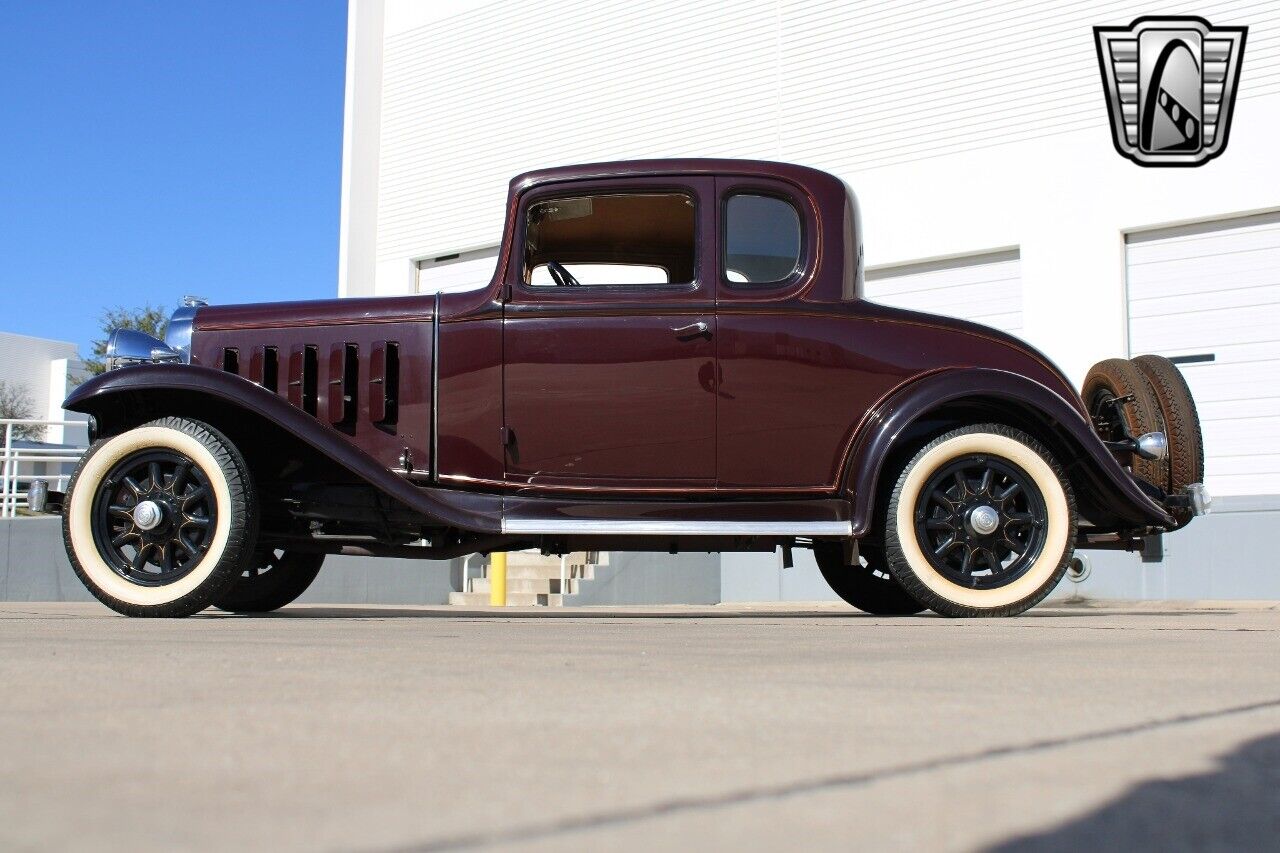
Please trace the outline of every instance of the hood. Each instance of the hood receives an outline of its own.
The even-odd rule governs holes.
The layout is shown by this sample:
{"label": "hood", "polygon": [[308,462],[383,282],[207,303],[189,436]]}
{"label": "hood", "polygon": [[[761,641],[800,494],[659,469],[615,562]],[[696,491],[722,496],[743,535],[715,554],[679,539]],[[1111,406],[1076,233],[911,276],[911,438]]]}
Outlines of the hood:
{"label": "hood", "polygon": [[415,295],[402,297],[373,297],[205,306],[199,308],[194,319],[194,330],[203,331],[336,325],[431,320],[434,310],[435,295]]}

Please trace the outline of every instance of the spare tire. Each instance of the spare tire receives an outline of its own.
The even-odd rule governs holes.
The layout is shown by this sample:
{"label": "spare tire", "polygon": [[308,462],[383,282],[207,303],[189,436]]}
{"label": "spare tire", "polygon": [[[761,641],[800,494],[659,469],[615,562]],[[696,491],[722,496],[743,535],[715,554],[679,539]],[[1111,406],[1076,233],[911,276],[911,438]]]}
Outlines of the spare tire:
{"label": "spare tire", "polygon": [[[1203,482],[1204,472],[1203,439],[1196,405],[1182,372],[1169,359],[1156,355],[1142,355],[1133,359],[1134,364],[1148,381],[1151,386],[1160,409],[1168,443],[1169,453],[1167,458],[1169,490],[1172,494],[1180,492],[1188,485]],[[1185,524],[1194,514],[1188,509],[1173,512],[1180,525]]]}
{"label": "spare tire", "polygon": [[[1160,406],[1155,396],[1151,384],[1135,364],[1128,359],[1112,358],[1097,363],[1088,373],[1081,394],[1096,429],[1105,441],[1124,441],[1124,428],[1135,438],[1149,432],[1165,431]],[[1170,486],[1168,465],[1165,460],[1146,460],[1134,453],[1130,464],[1133,473],[1147,482],[1168,492]],[[1113,399],[1130,396],[1134,399],[1118,406],[1123,425],[1115,420]]]}

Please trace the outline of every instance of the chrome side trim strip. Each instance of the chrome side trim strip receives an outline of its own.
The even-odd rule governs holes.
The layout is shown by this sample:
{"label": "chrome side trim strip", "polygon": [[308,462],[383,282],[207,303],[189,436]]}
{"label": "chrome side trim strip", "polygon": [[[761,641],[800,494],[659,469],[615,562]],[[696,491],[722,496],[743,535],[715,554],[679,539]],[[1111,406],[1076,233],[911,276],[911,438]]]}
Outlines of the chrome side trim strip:
{"label": "chrome side trim strip", "polygon": [[502,533],[517,535],[542,534],[557,535],[716,536],[790,536],[851,537],[853,524],[849,521],[690,521],[630,519],[623,520],[583,519],[535,519],[507,518],[502,521]]}
{"label": "chrome side trim strip", "polygon": [[389,472],[404,479],[426,483],[430,483],[434,481],[430,471],[422,470],[406,471],[402,468],[387,468]]}

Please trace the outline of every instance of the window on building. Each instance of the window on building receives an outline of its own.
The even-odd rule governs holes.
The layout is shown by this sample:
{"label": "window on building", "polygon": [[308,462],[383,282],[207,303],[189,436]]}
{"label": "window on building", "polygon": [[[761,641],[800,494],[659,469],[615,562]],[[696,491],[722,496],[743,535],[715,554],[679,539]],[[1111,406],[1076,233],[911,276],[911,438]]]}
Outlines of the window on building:
{"label": "window on building", "polygon": [[792,203],[773,196],[742,193],[729,197],[725,210],[724,261],[725,276],[731,283],[764,284],[780,282],[791,276],[798,266],[801,252],[801,232],[799,215]]}
{"label": "window on building", "polygon": [[524,253],[524,282],[535,286],[688,284],[695,280],[695,208],[692,196],[682,192],[660,192],[656,193],[618,193],[548,199],[535,202],[528,208]]}

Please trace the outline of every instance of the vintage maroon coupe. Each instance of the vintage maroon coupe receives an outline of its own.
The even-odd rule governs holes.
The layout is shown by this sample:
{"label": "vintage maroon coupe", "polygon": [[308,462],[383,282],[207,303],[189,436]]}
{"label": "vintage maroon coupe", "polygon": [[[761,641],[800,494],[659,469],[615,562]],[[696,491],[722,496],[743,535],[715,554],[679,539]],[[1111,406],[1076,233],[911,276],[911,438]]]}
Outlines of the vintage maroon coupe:
{"label": "vintage maroon coupe", "polygon": [[490,284],[474,291],[408,297],[184,308],[173,314],[164,342],[128,330],[115,333],[108,353],[113,369],[79,387],[64,405],[90,415],[95,440],[64,496],[58,496],[68,552],[80,578],[103,603],[129,615],[183,616],[209,607],[258,612],[282,607],[306,590],[327,553],[441,559],[494,550],[766,551],[810,547],[833,590],[866,612],[970,616],[1017,614],[1043,599],[1063,577],[1076,547],[1135,548],[1148,536],[1179,528],[1204,509],[1200,434],[1193,401],[1177,369],[1163,358],[1112,359],[1095,366],[1079,395],[1050,360],[1016,338],[972,323],[886,307],[862,299],[863,247],[856,197],[841,180],[807,167],[748,161],[676,160],[591,165],[528,173],[511,182],[502,249]]}

